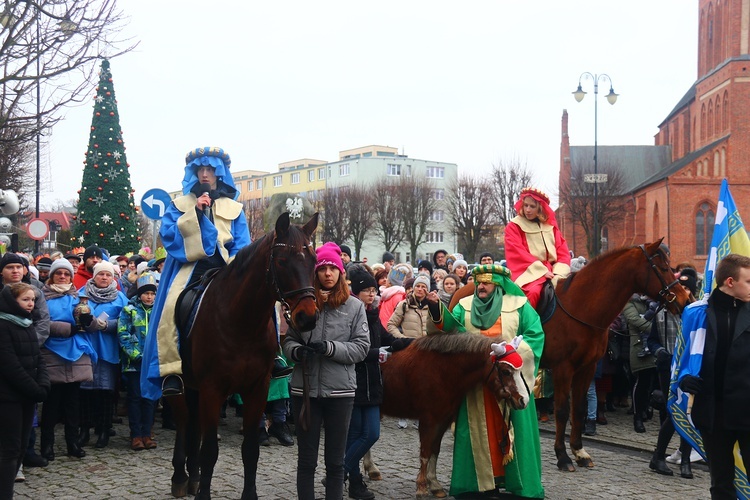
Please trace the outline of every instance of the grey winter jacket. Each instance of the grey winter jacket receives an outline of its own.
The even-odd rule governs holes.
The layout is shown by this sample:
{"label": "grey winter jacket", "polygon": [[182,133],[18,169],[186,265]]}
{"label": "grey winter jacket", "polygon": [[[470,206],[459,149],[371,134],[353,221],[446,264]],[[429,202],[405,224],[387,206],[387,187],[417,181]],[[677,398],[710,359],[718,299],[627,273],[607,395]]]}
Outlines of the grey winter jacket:
{"label": "grey winter jacket", "polygon": [[360,300],[350,296],[345,303],[335,309],[325,306],[321,312],[315,328],[310,332],[298,332],[290,328],[287,333],[283,348],[286,357],[296,362],[291,381],[291,396],[303,396],[303,368],[299,358],[295,353],[296,348],[314,341],[324,341],[327,348],[325,355],[312,355],[307,359],[310,387],[310,397],[354,397],[356,386],[355,364],[365,359],[370,346],[369,328],[363,304]]}

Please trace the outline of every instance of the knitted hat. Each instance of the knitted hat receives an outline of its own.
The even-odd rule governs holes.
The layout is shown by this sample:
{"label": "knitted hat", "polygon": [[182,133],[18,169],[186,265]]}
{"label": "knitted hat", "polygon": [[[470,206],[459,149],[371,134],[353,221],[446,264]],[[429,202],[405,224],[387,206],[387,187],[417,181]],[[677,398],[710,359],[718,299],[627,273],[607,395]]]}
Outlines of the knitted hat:
{"label": "knitted hat", "polygon": [[431,275],[433,271],[433,265],[430,261],[426,260],[421,260],[418,265],[418,270],[426,269],[429,273]]}
{"label": "knitted hat", "polygon": [[411,267],[405,264],[400,264],[393,267],[390,272],[388,276],[388,280],[392,285],[397,286],[402,286],[405,279],[410,278],[413,273]]}
{"label": "knitted hat", "polygon": [[87,259],[95,256],[101,259],[104,259],[104,255],[101,249],[97,245],[93,245],[86,248],[83,257],[84,263]]}
{"label": "knitted hat", "polygon": [[114,267],[110,262],[106,261],[98,262],[94,267],[92,275],[95,276],[101,272],[105,271],[110,272],[113,277],[117,275],[115,271]]}
{"label": "knitted hat", "polygon": [[50,265],[49,276],[53,276],[56,271],[60,269],[65,269],[69,271],[72,277],[74,273],[72,264],[66,259],[57,259]]}
{"label": "knitted hat", "polygon": [[417,287],[415,286],[420,283],[425,285],[428,291],[430,290],[430,280],[428,276],[419,274],[414,281],[413,287]]}
{"label": "knitted hat", "polygon": [[407,278],[403,281],[403,287],[407,290],[414,287],[413,286],[413,285],[415,281],[415,278],[411,277]]}
{"label": "knitted hat", "polygon": [[455,271],[455,269],[460,266],[466,267],[468,271],[468,265],[466,261],[462,259],[459,259],[454,262],[453,267],[454,273]]}
{"label": "knitted hat", "polygon": [[321,266],[330,265],[337,267],[343,275],[344,271],[343,261],[341,259],[341,251],[339,246],[332,242],[327,242],[317,249],[316,248],[317,260],[315,268],[316,272]]}
{"label": "knitted hat", "polygon": [[357,295],[363,290],[369,288],[378,288],[375,279],[363,266],[356,265],[348,268],[347,271],[347,275],[351,283],[352,292]]}
{"label": "knitted hat", "polygon": [[342,254],[346,254],[347,255],[351,258],[352,257],[352,253],[350,247],[346,246],[348,245],[340,245],[339,247],[340,249]]}
{"label": "knitted hat", "polygon": [[678,279],[680,284],[688,288],[694,296],[697,292],[697,273],[695,269],[689,268],[684,268],[680,273]]}
{"label": "knitted hat", "polygon": [[41,271],[49,271],[50,267],[53,262],[49,257],[42,257],[36,264],[37,269]]}
{"label": "knitted hat", "polygon": [[479,262],[480,261],[485,257],[490,257],[493,261],[494,263],[494,256],[489,252],[483,252],[480,256]]}
{"label": "knitted hat", "polygon": [[395,257],[393,253],[387,251],[383,253],[383,257],[382,258],[383,263],[391,261],[395,261]]}
{"label": "knitted hat", "polygon": [[139,275],[149,267],[147,262],[145,261],[141,261],[137,266],[136,270],[136,274]]}
{"label": "knitted hat", "polygon": [[149,291],[156,292],[157,288],[157,280],[155,274],[150,272],[143,272],[137,280],[137,291],[138,295],[142,294]]}
{"label": "knitted hat", "polygon": [[19,255],[15,253],[9,252],[4,254],[0,260],[0,272],[6,265],[13,264],[20,264],[24,266],[28,266],[28,262]]}

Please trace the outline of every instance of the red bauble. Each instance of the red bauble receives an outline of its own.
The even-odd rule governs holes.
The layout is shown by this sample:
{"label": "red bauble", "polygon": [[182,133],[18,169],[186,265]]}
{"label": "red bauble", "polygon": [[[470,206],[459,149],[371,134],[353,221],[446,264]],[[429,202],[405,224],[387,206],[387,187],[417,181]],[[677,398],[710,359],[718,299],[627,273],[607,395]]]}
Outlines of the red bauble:
{"label": "red bauble", "polygon": [[102,238],[104,237],[104,233],[99,233],[99,237]]}
{"label": "red bauble", "polygon": [[118,160],[116,160],[116,162],[115,162],[118,166],[121,162]]}
{"label": "red bauble", "polygon": [[94,163],[93,168],[98,168],[98,164],[95,164]]}
{"label": "red bauble", "polygon": [[107,156],[110,157],[112,156],[111,152],[107,152]]}
{"label": "red bauble", "polygon": [[114,112],[110,112],[109,114],[110,116],[114,116]]}
{"label": "red bauble", "polygon": [[87,220],[81,220],[81,222],[82,224],[86,224],[87,222]]}
{"label": "red bauble", "polygon": [[139,236],[135,239],[137,239],[137,241],[141,241],[143,239]]}
{"label": "red bauble", "polygon": [[103,181],[105,184],[108,183],[108,179],[106,177]]}
{"label": "red bauble", "polygon": [[123,213],[118,214],[121,216],[119,217],[123,217],[126,215]]}
{"label": "red bauble", "polygon": [[98,148],[98,144],[94,144],[94,148]]}
{"label": "red bauble", "polygon": [[84,231],[84,235],[89,235],[89,231]]}
{"label": "red bauble", "polygon": [[101,192],[103,189],[101,186],[96,188],[98,189],[97,190]]}
{"label": "red bauble", "polygon": [[127,218],[125,219],[129,221],[130,219],[130,217],[129,216],[124,217]]}
{"label": "red bauble", "polygon": [[92,131],[96,129],[95,128],[93,125],[91,128]]}
{"label": "red bauble", "polygon": [[72,216],[73,221],[74,220],[77,220],[77,216]]}
{"label": "red bauble", "polygon": [[88,200],[88,201],[92,202],[90,201],[93,201],[93,198],[89,197]]}
{"label": "red bauble", "polygon": [[100,112],[97,112],[96,111],[95,116],[99,117],[101,116]]}
{"label": "red bauble", "polygon": [[111,92],[108,91],[107,93],[106,91],[106,95],[109,96],[111,95]]}
{"label": "red bauble", "polygon": [[109,78],[108,81],[109,82],[111,83],[113,80],[112,78]]}

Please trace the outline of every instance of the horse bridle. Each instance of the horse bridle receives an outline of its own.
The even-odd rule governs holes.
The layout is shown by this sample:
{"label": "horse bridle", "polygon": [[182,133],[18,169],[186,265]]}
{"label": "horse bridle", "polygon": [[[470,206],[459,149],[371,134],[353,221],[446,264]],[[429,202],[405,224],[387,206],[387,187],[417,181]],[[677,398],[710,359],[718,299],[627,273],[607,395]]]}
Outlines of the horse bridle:
{"label": "horse bridle", "polygon": [[[501,355],[495,355],[495,358],[493,362],[493,366],[491,367],[485,380],[485,384],[489,382],[491,375],[492,377],[493,372],[497,372],[498,378],[502,381],[502,375],[500,371],[500,364],[502,359],[511,353],[507,351]],[[528,393],[531,394],[528,384],[526,382],[525,378],[521,374],[521,378]]]}
{"label": "horse bridle", "polygon": [[[661,283],[662,288],[657,294],[669,305],[677,299],[676,294],[671,290],[675,285],[679,284],[679,280],[676,279],[670,283],[667,282],[661,274],[669,269],[669,263],[664,254],[660,251],[651,256],[646,252],[645,245],[641,244],[639,247],[646,258],[650,267]],[[660,257],[667,267],[666,269],[660,268],[655,264],[654,259],[656,256]],[[648,281],[648,277],[647,280],[646,287],[647,289]]]}
{"label": "horse bridle", "polygon": [[[293,310],[299,305],[302,299],[309,297],[315,300],[316,296],[314,287],[310,286],[288,291],[284,291],[279,287],[277,273],[274,263],[274,250],[277,248],[283,248],[291,246],[288,244],[274,241],[270,254],[266,275],[268,280],[273,287],[279,299],[284,317],[288,324],[291,326],[291,318]],[[294,308],[290,307],[286,299],[292,297],[299,296]],[[302,249],[309,252],[309,245],[303,245]]]}

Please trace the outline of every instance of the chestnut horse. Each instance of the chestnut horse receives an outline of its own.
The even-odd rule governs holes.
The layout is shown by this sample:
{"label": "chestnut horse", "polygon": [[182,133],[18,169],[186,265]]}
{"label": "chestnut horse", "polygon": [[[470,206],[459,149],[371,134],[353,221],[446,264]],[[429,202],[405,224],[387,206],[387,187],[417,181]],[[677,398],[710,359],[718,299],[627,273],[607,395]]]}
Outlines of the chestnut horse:
{"label": "chestnut horse", "polygon": [[[565,432],[569,417],[571,421],[570,444],[571,450],[579,466],[594,467],[591,458],[582,446],[582,432],[586,411],[585,398],[598,361],[605,354],[609,326],[623,309],[634,293],[640,293],[661,301],[672,313],[679,313],[690,300],[690,295],[678,283],[669,265],[669,258],[660,247],[662,239],[655,242],[613,250],[595,258],[581,270],[558,283],[555,289],[555,311],[543,325],[545,341],[540,367],[551,369],[553,374],[556,432],[554,448],[559,469],[573,472],[575,468],[565,449]],[[451,302],[451,307],[460,299],[475,292],[472,283],[455,292]],[[573,411],[571,415],[571,397]]]}
{"label": "chestnut horse", "polygon": [[316,257],[310,242],[318,221],[318,213],[302,228],[290,225],[289,214],[284,212],[276,221],[275,230],[240,251],[229,265],[220,270],[206,290],[188,338],[183,347],[183,371],[186,388],[185,395],[170,397],[169,401],[174,411],[177,429],[173,458],[172,495],[178,497],[196,493],[196,499],[209,499],[212,475],[218,456],[217,430],[221,405],[231,393],[239,393],[244,403],[243,412],[244,439],[241,448],[244,471],[243,499],[257,499],[256,476],[259,448],[257,427],[265,407],[271,372],[278,348],[276,332],[272,318],[275,302],[280,301],[287,320],[293,328],[303,331],[313,330],[317,317],[313,280]]}
{"label": "chestnut horse", "polygon": [[417,496],[426,496],[430,492],[437,497],[445,497],[446,493],[436,477],[436,464],[443,435],[454,420],[467,393],[479,384],[484,383],[495,396],[498,402],[507,401],[513,409],[522,409],[527,406],[530,395],[519,369],[504,361],[503,355],[491,356],[492,351],[491,344],[501,342],[500,336],[494,338],[468,334],[435,334],[416,339],[407,348],[393,354],[381,367],[384,390],[384,397],[381,410],[385,415],[419,420],[420,450],[420,469],[417,478]]}

